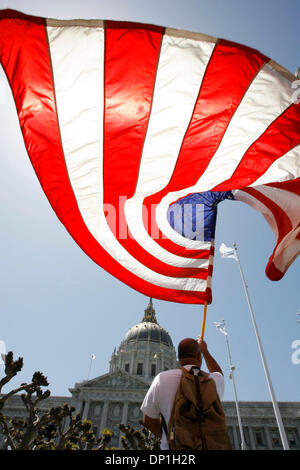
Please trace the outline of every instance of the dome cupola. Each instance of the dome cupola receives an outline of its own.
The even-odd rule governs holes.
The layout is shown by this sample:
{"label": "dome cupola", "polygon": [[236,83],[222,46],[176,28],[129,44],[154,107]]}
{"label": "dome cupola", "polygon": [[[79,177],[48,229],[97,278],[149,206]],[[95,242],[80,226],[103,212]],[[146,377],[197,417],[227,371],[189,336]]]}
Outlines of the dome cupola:
{"label": "dome cupola", "polygon": [[120,347],[124,347],[127,343],[146,342],[151,341],[149,342],[161,343],[172,348],[173,344],[170,336],[167,331],[158,324],[154,307],[153,306],[152,300],[150,297],[150,301],[144,312],[144,316],[141,322],[134,326],[129,329],[124,338],[120,346]]}

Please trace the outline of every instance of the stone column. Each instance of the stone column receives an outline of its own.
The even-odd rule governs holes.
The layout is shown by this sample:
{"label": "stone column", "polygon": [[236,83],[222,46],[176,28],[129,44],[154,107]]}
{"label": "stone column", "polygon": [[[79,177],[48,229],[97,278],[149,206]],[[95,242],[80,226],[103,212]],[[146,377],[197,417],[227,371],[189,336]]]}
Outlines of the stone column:
{"label": "stone column", "polygon": [[109,400],[105,400],[107,401],[104,401],[104,405],[102,411],[101,419],[100,424],[98,436],[99,436],[101,432],[106,426],[108,411],[109,404]]}
{"label": "stone column", "polygon": [[132,351],[131,357],[130,370],[130,374],[135,374],[136,371],[134,371],[135,362],[135,358],[137,353],[135,349],[134,351]]}
{"label": "stone column", "polygon": [[152,362],[150,356],[150,349],[149,342],[148,340],[147,351],[145,357],[146,361],[145,362],[145,370],[143,374],[144,375],[147,377],[149,377],[150,373],[151,373],[150,362]]}
{"label": "stone column", "polygon": [[297,426],[297,423],[295,423],[295,427],[297,431],[296,441],[298,448],[297,446],[297,450],[299,448],[300,450],[300,422]]}
{"label": "stone column", "polygon": [[160,373],[162,371],[161,364],[161,355],[160,351],[157,351],[156,354],[157,358],[156,356],[156,374]]}
{"label": "stone column", "polygon": [[164,371],[164,352],[162,348],[160,351],[161,370],[162,371]]}
{"label": "stone column", "polygon": [[121,423],[125,425],[127,424],[128,413],[128,409],[129,403],[128,401],[124,401],[124,403],[122,413],[122,419]]}
{"label": "stone column", "polygon": [[81,413],[82,403],[82,399],[81,401],[78,397],[76,407],[75,414],[80,413]]}
{"label": "stone column", "polygon": [[[128,411],[129,401],[124,401],[122,413],[122,417],[121,422],[122,424],[127,425],[128,413]],[[122,434],[120,430],[118,445],[119,448],[121,448],[121,440]]]}
{"label": "stone column", "polygon": [[237,433],[237,429],[235,425],[232,426],[233,443],[234,447],[236,450],[240,450],[239,440],[238,439]]}
{"label": "stone column", "polygon": [[256,442],[254,437],[253,430],[252,426],[249,425],[248,430],[249,428],[249,434],[250,446],[252,450],[256,450]]}
{"label": "stone column", "polygon": [[266,440],[266,445],[268,450],[272,450],[273,449],[269,429],[267,425],[266,426],[265,424],[264,429]]}
{"label": "stone column", "polygon": [[82,420],[87,419],[91,401],[89,398],[85,403],[84,409],[83,411]]}

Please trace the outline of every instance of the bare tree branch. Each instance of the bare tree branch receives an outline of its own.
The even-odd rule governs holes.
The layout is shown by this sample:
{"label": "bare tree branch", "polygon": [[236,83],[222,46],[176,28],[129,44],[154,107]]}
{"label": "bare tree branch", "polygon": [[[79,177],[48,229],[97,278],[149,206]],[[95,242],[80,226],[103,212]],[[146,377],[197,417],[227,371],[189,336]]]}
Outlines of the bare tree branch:
{"label": "bare tree branch", "polygon": [[[3,449],[20,450],[107,450],[114,433],[110,430],[103,430],[101,437],[97,438],[93,431],[92,422],[81,418],[80,414],[75,412],[75,408],[65,404],[43,412],[38,407],[39,403],[50,397],[50,390],[43,391],[42,388],[49,385],[47,378],[40,372],[35,372],[30,383],[24,383],[5,394],[0,395],[0,428],[5,437]],[[129,426],[119,425],[120,430],[125,434],[122,438],[122,445],[125,450],[154,449],[158,448],[157,443],[154,436],[149,436],[147,429],[136,430]],[[3,415],[2,411],[8,400],[23,391],[19,396],[24,404],[27,414],[26,418],[15,418],[9,419]],[[5,375],[0,381],[0,390],[23,368],[23,358],[13,361],[13,352],[6,354]]]}

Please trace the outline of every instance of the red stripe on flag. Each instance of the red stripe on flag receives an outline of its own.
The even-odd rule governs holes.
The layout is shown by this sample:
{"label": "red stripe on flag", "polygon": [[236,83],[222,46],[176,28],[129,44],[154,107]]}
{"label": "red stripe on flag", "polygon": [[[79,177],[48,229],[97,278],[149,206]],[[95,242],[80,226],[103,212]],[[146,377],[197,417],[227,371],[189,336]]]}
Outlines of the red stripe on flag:
{"label": "red stripe on flag", "polygon": [[[173,174],[169,183],[163,190],[146,199],[145,204],[149,211],[150,207],[159,203],[166,194],[195,185],[207,167],[219,146],[230,121],[251,83],[261,68],[269,59],[254,49],[224,40],[220,40],[215,47],[207,67],[201,86],[190,124],[187,130]],[[162,233],[159,241],[160,245],[173,252],[178,253],[177,245],[163,238]]]}
{"label": "red stripe on flag", "polygon": [[45,19],[41,17],[27,15],[21,12],[11,9],[3,9],[5,10],[0,10],[0,20],[4,19],[15,20],[23,20],[27,21],[31,23],[35,23],[40,25],[44,25],[45,23]]}
{"label": "red stripe on flag", "polygon": [[50,203],[59,218],[74,239],[87,255],[106,270],[122,281],[145,295],[165,300],[187,303],[198,303],[211,302],[211,290],[207,288],[206,292],[195,292],[169,289],[154,285],[139,278],[123,267],[102,248],[88,230],[81,216],[68,176],[61,143],[56,108],[50,59],[44,21],[22,15],[16,19],[11,19],[7,14],[0,16],[0,59],[8,78],[14,96],[25,144],[35,171]]}
{"label": "red stripe on flag", "polygon": [[230,189],[238,189],[250,185],[255,182],[257,178],[261,177],[275,161],[300,144],[300,104],[292,104],[288,109],[284,111],[250,147],[244,155],[232,177],[214,188],[217,191],[224,191]]}
{"label": "red stripe on flag", "polygon": [[[289,261],[285,266],[283,271],[281,271],[275,266],[274,261],[274,257],[275,257],[278,244],[277,244],[270,258],[265,270],[267,276],[270,280],[277,281],[281,279],[282,278],[289,267],[293,262],[299,255],[299,251],[294,252],[293,256],[290,255]],[[290,239],[289,244],[281,251],[290,251],[292,243],[293,244]],[[300,240],[300,232],[295,236],[295,240]],[[300,222],[298,225],[293,231],[294,232],[300,228]]]}
{"label": "red stripe on flag", "polygon": [[124,27],[122,23],[117,27],[119,23],[108,21],[105,33],[105,100],[104,123],[104,162],[103,166],[104,182],[104,202],[118,206],[120,195],[128,199],[132,197],[134,193],[138,176],[140,161],[150,113],[157,65],[162,37],[163,30],[155,31]]}
{"label": "red stripe on flag", "polygon": [[[241,192],[245,192],[262,203],[272,213],[277,225],[278,234],[275,247],[266,267],[265,271],[268,278],[274,281],[282,278],[289,266],[298,255],[298,253],[292,258],[283,271],[280,271],[273,262],[275,256],[277,256],[277,249],[279,245],[286,236],[289,236],[296,231],[300,224],[293,229],[293,222],[284,210],[280,206],[280,205],[254,188],[244,188],[238,191]],[[277,187],[277,188],[286,190],[298,195],[300,192],[299,188],[296,190],[294,183],[299,184],[298,180],[288,182],[271,184],[265,186]],[[286,250],[290,250],[290,243],[285,246],[280,247],[281,254]],[[294,238],[298,239],[300,234]]]}
{"label": "red stripe on flag", "polygon": [[[105,101],[104,124],[104,158],[103,162],[104,198],[105,207],[109,209],[109,205],[114,207],[116,219],[106,218],[112,231],[118,240],[129,253],[149,268],[161,274],[176,277],[192,277],[205,279],[208,274],[207,269],[189,268],[181,268],[169,265],[156,258],[138,244],[129,232],[124,212],[124,202],[134,195],[139,172],[140,162],[150,114],[157,67],[162,38],[163,30],[158,28],[153,31],[136,25],[132,28],[122,23],[108,22],[105,33]],[[210,253],[206,251],[204,258],[208,259]]]}
{"label": "red stripe on flag", "polygon": [[266,186],[274,187],[280,189],[286,190],[291,192],[300,196],[300,178],[298,178],[293,180],[267,184]]}
{"label": "red stripe on flag", "polygon": [[278,231],[277,244],[281,241],[284,236],[292,230],[292,223],[287,215],[279,205],[263,194],[253,188],[243,188],[241,191],[245,192],[252,196],[259,201],[270,210],[274,217],[276,221]]}

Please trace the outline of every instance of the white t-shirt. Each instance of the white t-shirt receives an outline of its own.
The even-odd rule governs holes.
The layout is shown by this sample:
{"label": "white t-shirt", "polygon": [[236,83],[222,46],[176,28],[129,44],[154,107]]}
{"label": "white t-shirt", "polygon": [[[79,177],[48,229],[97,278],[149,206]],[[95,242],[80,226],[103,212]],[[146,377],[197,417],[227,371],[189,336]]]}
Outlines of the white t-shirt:
{"label": "white t-shirt", "polygon": [[[141,410],[143,413],[151,418],[156,419],[160,418],[161,413],[164,417],[167,424],[169,421],[175,396],[181,377],[182,373],[181,369],[173,369],[159,373],[154,379],[145,397],[141,406]],[[218,395],[222,399],[224,392],[224,376],[219,372],[214,372],[209,374],[209,377],[215,381]],[[161,450],[167,450],[168,448],[167,438],[163,430],[161,442]],[[184,366],[188,371],[193,366],[191,365]]]}

